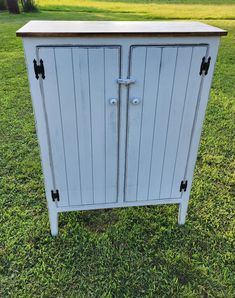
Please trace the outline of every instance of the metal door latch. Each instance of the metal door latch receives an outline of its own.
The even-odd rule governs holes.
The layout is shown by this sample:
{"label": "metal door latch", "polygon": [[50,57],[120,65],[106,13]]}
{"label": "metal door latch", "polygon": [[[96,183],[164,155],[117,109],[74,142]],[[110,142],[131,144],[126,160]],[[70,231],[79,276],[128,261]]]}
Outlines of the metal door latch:
{"label": "metal door latch", "polygon": [[118,80],[117,78],[117,82],[118,84],[122,84],[126,86],[127,86],[131,84],[136,82],[136,80],[129,78],[130,79],[126,78],[126,79],[119,78]]}

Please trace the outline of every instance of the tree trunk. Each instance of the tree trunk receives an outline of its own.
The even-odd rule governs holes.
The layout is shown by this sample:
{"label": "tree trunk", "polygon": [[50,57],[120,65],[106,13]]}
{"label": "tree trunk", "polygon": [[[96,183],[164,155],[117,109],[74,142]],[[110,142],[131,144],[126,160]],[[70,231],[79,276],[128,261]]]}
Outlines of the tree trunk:
{"label": "tree trunk", "polygon": [[0,0],[0,11],[3,10],[7,10],[7,8],[5,0]]}
{"label": "tree trunk", "polygon": [[38,11],[37,7],[34,0],[21,0],[22,7],[24,12],[34,12]]}
{"label": "tree trunk", "polygon": [[7,4],[9,12],[15,14],[19,14],[20,12],[18,4],[18,1],[16,0],[7,0]]}

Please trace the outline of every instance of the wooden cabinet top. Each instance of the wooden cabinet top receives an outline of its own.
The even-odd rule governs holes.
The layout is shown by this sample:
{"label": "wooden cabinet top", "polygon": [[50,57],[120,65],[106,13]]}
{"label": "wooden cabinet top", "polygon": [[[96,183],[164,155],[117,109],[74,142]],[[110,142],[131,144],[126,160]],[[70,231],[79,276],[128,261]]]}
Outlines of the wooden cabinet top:
{"label": "wooden cabinet top", "polygon": [[220,36],[227,35],[227,31],[221,29],[213,26],[198,22],[184,21],[186,22],[172,21],[119,21],[30,21],[16,32],[16,36],[27,37],[74,37],[79,36],[102,35],[134,35],[169,36]]}

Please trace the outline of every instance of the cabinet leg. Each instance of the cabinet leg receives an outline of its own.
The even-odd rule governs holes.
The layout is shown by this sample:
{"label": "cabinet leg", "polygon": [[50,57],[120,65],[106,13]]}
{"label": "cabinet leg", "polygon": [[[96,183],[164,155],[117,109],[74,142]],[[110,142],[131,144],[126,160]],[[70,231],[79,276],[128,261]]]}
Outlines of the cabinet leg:
{"label": "cabinet leg", "polygon": [[180,225],[181,225],[185,224],[187,212],[188,206],[188,200],[184,200],[184,201],[180,203],[179,208],[178,223]]}
{"label": "cabinet leg", "polygon": [[49,217],[50,223],[51,235],[53,236],[57,236],[58,234],[58,212],[55,210],[50,210],[49,208]]}

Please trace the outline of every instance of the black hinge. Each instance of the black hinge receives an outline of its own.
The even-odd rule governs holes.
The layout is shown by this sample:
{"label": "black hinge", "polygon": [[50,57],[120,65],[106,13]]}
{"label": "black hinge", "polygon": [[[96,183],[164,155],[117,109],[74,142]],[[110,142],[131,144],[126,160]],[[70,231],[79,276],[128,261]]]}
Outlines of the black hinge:
{"label": "black hinge", "polygon": [[203,57],[202,60],[200,69],[200,73],[199,73],[201,76],[204,71],[204,75],[207,75],[210,64],[211,59],[210,55],[207,60],[206,62],[206,57]]}
{"label": "black hinge", "polygon": [[60,201],[59,195],[59,191],[57,190],[55,191],[51,190],[52,201],[54,202],[55,201]]}
{"label": "black hinge", "polygon": [[33,60],[34,66],[34,70],[36,79],[39,79],[39,74],[41,74],[42,79],[45,79],[45,73],[44,68],[43,61],[44,60],[40,59],[39,64],[38,66],[36,59],[35,61],[35,59]]}
{"label": "black hinge", "polygon": [[180,186],[180,192],[184,191],[185,192],[187,188],[187,185],[188,181],[186,180],[182,180]]}

